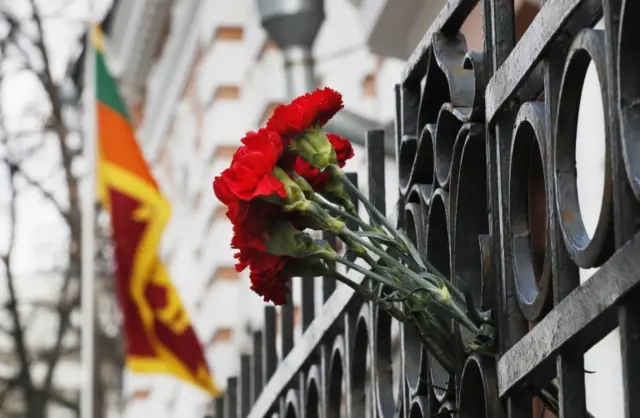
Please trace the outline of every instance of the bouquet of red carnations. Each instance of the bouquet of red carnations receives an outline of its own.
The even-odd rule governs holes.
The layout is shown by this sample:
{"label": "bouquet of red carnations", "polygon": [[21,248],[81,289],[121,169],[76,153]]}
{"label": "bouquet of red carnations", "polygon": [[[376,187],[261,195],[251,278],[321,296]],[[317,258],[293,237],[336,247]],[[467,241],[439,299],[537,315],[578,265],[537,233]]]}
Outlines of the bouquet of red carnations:
{"label": "bouquet of red carnations", "polygon": [[[264,128],[246,134],[229,167],[215,178],[213,185],[216,197],[228,207],[227,215],[233,224],[232,248],[236,249],[237,270],[242,271],[249,266],[252,290],[277,305],[285,303],[289,294],[291,277],[331,276],[351,287],[365,298],[376,303],[396,319],[416,326],[430,351],[446,369],[454,373],[455,338],[449,323],[452,319],[459,323],[467,337],[464,342],[465,351],[492,351],[493,329],[488,315],[475,309],[471,296],[453,286],[449,278],[443,276],[424,259],[404,233],[395,228],[344,175],[342,168],[354,154],[349,140],[324,132],[323,127],[343,106],[341,95],[332,89],[326,88],[298,97],[289,104],[278,106]],[[349,256],[340,255],[325,241],[312,238],[308,230],[333,232],[345,245]],[[336,269],[338,263],[367,276],[377,286],[382,286],[387,291],[382,293],[353,281]],[[369,215],[369,222],[364,222],[346,192],[351,192],[361,200]],[[348,220],[359,229],[351,231],[344,222]],[[353,260],[361,259],[368,267]]]}
{"label": "bouquet of red carnations", "polygon": [[[395,228],[347,178],[341,169],[354,154],[349,140],[324,132],[323,127],[343,106],[341,94],[331,89],[324,88],[294,99],[291,103],[277,107],[264,128],[246,134],[229,167],[213,180],[213,188],[218,199],[227,206],[227,215],[233,225],[232,247],[236,250],[236,270],[250,269],[251,288],[266,300],[280,306],[286,302],[290,292],[290,278],[332,276],[379,306],[394,318],[418,330],[427,349],[452,376],[455,372],[457,339],[451,325],[452,320],[458,323],[464,351],[494,355],[494,329],[490,313],[477,310],[468,290],[455,288],[450,279],[442,275],[425,259],[402,231]],[[325,241],[312,238],[310,230],[327,231],[336,235],[346,246],[346,254],[341,255]],[[538,394],[549,410],[557,411],[557,385],[552,383]],[[368,277],[375,286],[370,288],[352,280],[336,268],[339,263]],[[368,212],[369,220],[365,221],[357,212],[347,193],[356,195]],[[348,229],[345,221],[358,226],[357,230]]]}

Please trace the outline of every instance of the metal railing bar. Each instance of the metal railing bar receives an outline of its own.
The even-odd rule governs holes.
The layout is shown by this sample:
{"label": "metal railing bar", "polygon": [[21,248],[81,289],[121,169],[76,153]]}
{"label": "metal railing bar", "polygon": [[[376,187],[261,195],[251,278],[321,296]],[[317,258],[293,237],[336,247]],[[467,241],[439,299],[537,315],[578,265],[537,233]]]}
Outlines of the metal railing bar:
{"label": "metal railing bar", "polygon": [[427,64],[426,60],[427,56],[426,52],[430,47],[433,34],[437,32],[442,32],[446,35],[455,35],[459,30],[469,14],[475,7],[478,3],[478,0],[449,0],[442,9],[434,21],[408,59],[403,70],[401,78],[403,85],[414,83],[419,81],[423,74]]}
{"label": "metal railing bar", "polygon": [[533,377],[534,372],[544,372],[545,364],[550,368],[554,367],[556,354],[569,346],[574,353],[587,351],[591,346],[599,341],[617,325],[616,303],[640,282],[640,233],[638,233],[607,261],[590,279],[567,296],[542,320],[528,333],[500,358],[497,363],[497,374],[499,394],[503,396],[512,388],[525,379]]}
{"label": "metal railing bar", "polygon": [[[585,21],[592,25],[602,16],[602,5],[600,0],[554,0],[545,3],[503,64],[498,68],[488,83],[485,94],[486,106],[485,110],[487,123],[491,124],[498,111],[514,96],[541,59],[543,52],[560,32],[567,33],[571,37],[585,26]],[[577,24],[566,24],[572,17]]]}
{"label": "metal railing bar", "polygon": [[[321,314],[316,317],[290,352],[278,367],[260,394],[247,418],[262,418],[266,416],[279,396],[295,378],[297,373],[306,362],[326,334],[340,316],[347,306],[354,294],[353,290],[345,286],[339,286],[324,305]],[[351,279],[359,284],[363,279],[362,275],[354,273]]]}

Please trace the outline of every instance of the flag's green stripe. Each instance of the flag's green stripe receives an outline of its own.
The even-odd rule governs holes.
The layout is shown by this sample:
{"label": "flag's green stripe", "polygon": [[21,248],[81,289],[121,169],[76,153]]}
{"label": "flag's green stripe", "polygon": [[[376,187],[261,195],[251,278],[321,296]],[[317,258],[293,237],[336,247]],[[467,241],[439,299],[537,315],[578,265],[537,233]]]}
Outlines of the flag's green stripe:
{"label": "flag's green stripe", "polygon": [[107,67],[104,57],[101,53],[96,51],[96,66],[97,74],[96,78],[97,100],[105,104],[123,116],[127,120],[129,120],[128,112],[124,103],[120,96],[118,88]]}

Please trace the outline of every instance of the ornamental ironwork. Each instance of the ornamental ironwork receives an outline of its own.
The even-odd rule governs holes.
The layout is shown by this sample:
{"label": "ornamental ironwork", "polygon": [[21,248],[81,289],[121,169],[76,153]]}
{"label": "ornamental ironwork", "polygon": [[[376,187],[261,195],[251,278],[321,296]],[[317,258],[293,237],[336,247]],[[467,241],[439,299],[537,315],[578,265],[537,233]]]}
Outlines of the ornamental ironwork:
{"label": "ornamental ironwork", "polygon": [[[418,335],[399,325],[399,348],[392,347],[393,320],[377,307],[325,277],[321,315],[315,316],[315,291],[312,280],[302,280],[301,320],[304,333],[294,346],[294,311],[291,303],[282,307],[277,324],[275,307],[265,306],[265,328],[253,334],[253,354],[241,356],[240,376],[229,379],[225,396],[215,401],[215,418],[302,417],[431,417],[435,416],[533,418],[533,399],[555,379],[557,383],[560,417],[586,417],[584,353],[619,325],[622,358],[625,417],[640,417],[640,287],[640,203],[640,32],[633,25],[640,16],[639,0],[557,0],[546,2],[518,42],[515,37],[514,3],[509,0],[483,1],[484,52],[469,52],[459,28],[478,2],[473,0],[449,0],[407,62],[400,82],[396,87],[396,137],[385,139],[383,131],[369,131],[366,144],[370,200],[385,212],[384,141],[396,141],[400,195],[397,219],[429,261],[448,276],[466,281],[477,305],[496,314],[498,357],[459,354],[455,375],[448,375],[424,348]],[[604,184],[599,218],[593,232],[586,231],[578,199],[576,164],[577,117],[584,80],[590,62],[597,73],[606,121]],[[601,267],[589,280],[580,286],[579,268]],[[276,328],[281,339],[282,361],[276,354]],[[602,19],[605,29],[593,28]]]}

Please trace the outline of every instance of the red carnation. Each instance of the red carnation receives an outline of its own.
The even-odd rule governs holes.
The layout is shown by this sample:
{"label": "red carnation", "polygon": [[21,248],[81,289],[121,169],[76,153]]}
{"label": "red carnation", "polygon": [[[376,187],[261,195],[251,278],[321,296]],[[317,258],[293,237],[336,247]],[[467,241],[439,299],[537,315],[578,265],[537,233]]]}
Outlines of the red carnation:
{"label": "red carnation", "polygon": [[231,247],[239,251],[233,256],[239,260],[235,267],[237,271],[242,271],[248,266],[251,259],[256,253],[266,252],[266,246],[265,242],[268,238],[268,230],[270,226],[284,218],[286,214],[280,210],[278,206],[265,201],[257,200],[247,202],[239,201],[238,207],[243,206],[242,210],[234,212],[230,219],[234,225],[233,230],[234,234],[232,238]]}
{"label": "red carnation", "polygon": [[265,253],[260,253],[253,256],[250,261],[251,273],[250,277],[251,281],[251,289],[261,296],[262,296],[265,302],[271,301],[278,306],[286,303],[288,295],[290,291],[289,284],[289,278],[282,274],[282,270],[289,258]]}
{"label": "red carnation", "polygon": [[238,261],[235,266],[235,269],[239,272],[243,271],[247,267],[248,267],[252,258],[258,254],[266,252],[266,246],[264,238],[259,234],[253,234],[239,228],[234,227],[234,235],[231,241],[231,248],[239,250],[233,255]]}
{"label": "red carnation", "polygon": [[224,204],[229,205],[238,200],[249,201],[257,197],[277,195],[283,197],[287,197],[283,184],[273,174],[273,170],[283,152],[283,146],[281,138],[277,133],[262,129],[257,132],[250,132],[242,139],[243,145],[236,152],[233,158],[231,166],[214,179],[213,187],[216,195]]}
{"label": "red carnation", "polygon": [[262,200],[253,200],[249,202],[240,201],[236,206],[239,209],[233,210],[233,215],[229,218],[235,226],[247,231],[255,234],[265,230],[277,220],[284,219],[285,214],[278,205]]}
{"label": "red carnation", "polygon": [[351,159],[354,155],[354,151],[352,146],[349,140],[341,137],[335,134],[326,134],[329,141],[335,150],[338,163],[339,167],[342,168],[345,166],[347,160]]}
{"label": "red carnation", "polygon": [[[328,171],[321,171],[313,167],[301,157],[297,157],[293,168],[296,173],[304,178],[316,192],[322,191],[331,177]],[[337,161],[340,168],[344,167],[347,160],[351,159],[354,155],[353,149],[349,140],[346,139],[334,134],[326,134],[329,141],[336,151]]]}
{"label": "red carnation", "polygon": [[328,122],[336,113],[344,107],[341,94],[330,88],[319,89],[296,98],[290,104],[277,106],[265,127],[276,132],[285,139],[290,139],[303,132],[318,125],[322,126]]}
{"label": "red carnation", "polygon": [[322,190],[331,176],[328,171],[321,171],[318,169],[313,167],[302,158],[298,157],[295,161],[293,170],[307,181],[314,191],[318,192]]}

